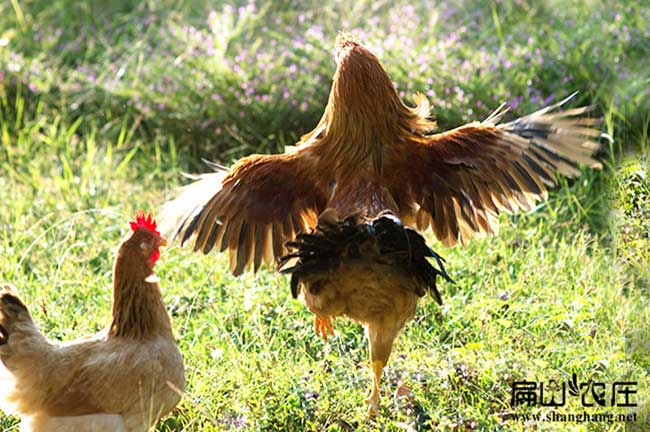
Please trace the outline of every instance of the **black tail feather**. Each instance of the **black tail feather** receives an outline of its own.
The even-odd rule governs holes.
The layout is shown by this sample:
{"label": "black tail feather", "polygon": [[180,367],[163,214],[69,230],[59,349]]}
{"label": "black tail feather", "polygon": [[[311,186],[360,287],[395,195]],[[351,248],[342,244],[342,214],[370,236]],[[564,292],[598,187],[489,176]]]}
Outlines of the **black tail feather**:
{"label": "black tail feather", "polygon": [[[425,293],[421,286],[428,290],[439,304],[443,303],[436,284],[437,277],[440,276],[450,283],[455,283],[444,269],[444,259],[426,245],[424,238],[416,231],[403,225],[399,219],[390,213],[385,213],[370,222],[362,222],[355,214],[337,223],[319,223],[312,232],[300,234],[294,241],[287,242],[286,246],[290,252],[279,259],[278,270],[284,274],[291,274],[291,289],[293,297],[297,297],[300,278],[306,275],[334,270],[345,260],[374,260],[381,264],[390,265],[412,274],[420,282],[415,292],[422,297]],[[430,257],[436,262],[435,268],[430,261]]]}

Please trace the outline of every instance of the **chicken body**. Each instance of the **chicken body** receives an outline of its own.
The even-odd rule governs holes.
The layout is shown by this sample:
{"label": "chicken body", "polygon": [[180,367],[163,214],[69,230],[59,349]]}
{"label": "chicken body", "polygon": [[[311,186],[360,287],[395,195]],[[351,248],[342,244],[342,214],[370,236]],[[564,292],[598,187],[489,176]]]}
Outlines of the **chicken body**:
{"label": "chicken body", "polygon": [[[443,260],[427,246],[423,237],[413,229],[405,227],[395,213],[394,202],[385,188],[361,175],[361,180],[353,180],[343,183],[334,191],[331,207],[322,214],[315,229],[311,233],[298,234],[296,240],[286,243],[290,253],[281,258],[278,271],[292,274],[292,293],[296,298],[298,293],[308,309],[316,315],[315,324],[316,333],[327,339],[328,333],[333,334],[332,318],[343,315],[364,326],[369,343],[369,354],[373,377],[370,393],[366,401],[372,414],[378,413],[379,404],[379,386],[383,370],[388,361],[395,340],[405,323],[415,315],[418,299],[429,290],[439,304],[441,299],[436,284],[437,275],[451,281],[442,264]],[[433,267],[429,259],[436,261],[438,268]],[[338,216],[339,212],[349,216],[343,219]]]}
{"label": "chicken body", "polygon": [[5,285],[0,293],[0,350],[2,390],[0,390],[0,406],[4,411],[22,416],[22,430],[38,432],[145,431],[173,409],[179,401],[184,387],[183,361],[173,336],[170,321],[163,303],[158,285],[152,278],[152,265],[147,258],[156,247],[150,246],[158,240],[141,229],[121,246],[114,268],[114,294],[113,319],[108,329],[94,336],[63,343],[49,341],[41,332],[32,319],[27,308],[16,295],[13,287]]}
{"label": "chicken body", "polygon": [[[15,319],[21,323],[11,327],[11,349],[0,349],[7,370],[12,372],[15,389],[6,397],[15,408],[10,411],[27,417],[24,422],[27,430],[40,431],[83,431],[87,430],[144,431],[159,418],[170,412],[180,399],[180,395],[168,385],[168,381],[174,383],[177,388],[183,389],[183,373],[182,360],[173,339],[158,337],[145,341],[139,341],[120,338],[110,338],[105,334],[64,343],[54,343],[47,340],[33,322],[25,308]],[[5,303],[9,297],[4,293],[0,301]]]}
{"label": "chicken body", "polygon": [[[345,315],[363,324],[368,334],[374,382],[369,401],[371,413],[377,411],[379,378],[397,333],[415,311],[417,298],[425,293],[419,273],[425,267],[421,261],[437,257],[413,229],[431,230],[446,247],[469,241],[473,236],[493,234],[498,230],[498,214],[532,210],[536,202],[547,199],[547,187],[556,186],[555,172],[571,178],[580,174],[577,164],[602,167],[591,155],[598,149],[598,120],[582,117],[589,107],[559,110],[571,97],[508,123],[498,123],[507,111],[502,106],[482,122],[474,122],[446,132],[434,133],[436,123],[429,119],[429,102],[417,95],[415,108],[407,107],[399,97],[393,83],[375,55],[349,35],[340,34],[336,43],[336,70],[327,106],[317,126],[284,154],[252,155],[238,161],[231,169],[208,163],[217,172],[201,175],[176,198],[165,206],[164,217],[180,243],[191,242],[195,251],[230,250],[230,270],[237,276],[247,268],[258,269],[263,261],[269,267],[279,260],[281,272],[292,273],[292,293],[301,293],[306,306],[316,314],[316,333],[325,336],[331,332],[331,317]],[[392,239],[371,233],[386,213],[390,216]],[[385,255],[384,240],[402,255],[402,259]],[[397,232],[410,241],[394,248]],[[370,233],[362,242],[356,232]],[[442,268],[435,275],[447,276]],[[428,289],[441,302],[436,290]],[[423,284],[430,287],[436,278]]]}

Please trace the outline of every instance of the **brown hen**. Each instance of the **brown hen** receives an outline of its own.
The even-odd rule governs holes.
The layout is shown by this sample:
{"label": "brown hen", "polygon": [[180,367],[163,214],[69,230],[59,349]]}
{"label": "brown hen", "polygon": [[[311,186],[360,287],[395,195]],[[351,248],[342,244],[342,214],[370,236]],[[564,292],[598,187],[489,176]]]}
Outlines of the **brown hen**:
{"label": "brown hen", "polygon": [[407,107],[399,98],[393,84],[376,56],[353,38],[341,33],[336,42],[336,70],[327,106],[318,126],[284,154],[248,156],[229,169],[210,163],[215,173],[201,175],[174,200],[166,205],[164,215],[183,244],[190,240],[195,251],[230,250],[230,268],[236,276],[251,266],[256,271],[264,261],[268,267],[279,261],[281,272],[292,273],[292,289],[316,315],[315,331],[324,337],[332,331],[332,318],[343,314],[363,324],[369,338],[373,383],[368,401],[372,413],[378,409],[380,379],[395,338],[406,321],[414,315],[418,297],[429,291],[441,302],[434,282],[439,274],[449,280],[439,258],[410,226],[423,230],[431,227],[437,239],[448,246],[467,241],[475,235],[495,233],[498,213],[532,209],[536,201],[547,199],[546,187],[556,185],[554,171],[571,178],[580,174],[578,163],[599,169],[600,165],[592,156],[598,146],[597,120],[583,117],[587,107],[558,111],[570,98],[508,123],[497,124],[507,110],[501,107],[483,122],[476,122],[436,135],[426,99],[418,95],[416,108]]}
{"label": "brown hen", "polygon": [[0,406],[6,412],[22,416],[22,430],[37,432],[85,432],[98,431],[131,432],[147,430],[177,405],[184,387],[184,371],[183,362],[172,332],[172,328],[153,268],[160,254],[159,247],[166,244],[156,229],[155,222],[140,213],[131,225],[134,232],[120,245],[114,266],[112,319],[107,329],[97,335],[63,343],[48,340],[39,330],[23,302],[16,296],[14,288],[5,283],[0,292]]}

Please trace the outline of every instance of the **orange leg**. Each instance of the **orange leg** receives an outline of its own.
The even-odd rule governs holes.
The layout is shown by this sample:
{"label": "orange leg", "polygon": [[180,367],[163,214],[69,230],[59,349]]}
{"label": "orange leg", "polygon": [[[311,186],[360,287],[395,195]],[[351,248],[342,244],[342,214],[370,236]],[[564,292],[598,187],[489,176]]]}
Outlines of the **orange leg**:
{"label": "orange leg", "polygon": [[377,323],[370,323],[366,328],[369,344],[370,364],[372,372],[372,383],[369,395],[365,401],[368,406],[368,415],[375,416],[379,413],[380,401],[380,386],[383,370],[388,361],[394,340],[397,336],[399,329],[392,326],[386,326],[379,322]]}
{"label": "orange leg", "polygon": [[375,360],[371,362],[371,367],[373,374],[373,381],[370,393],[365,402],[368,406],[368,415],[374,416],[378,414],[379,408],[380,384],[385,364],[382,360]]}
{"label": "orange leg", "polygon": [[326,316],[321,317],[317,315],[315,318],[314,328],[316,334],[320,336],[325,340],[327,340],[328,336],[334,336],[334,331],[331,317],[326,315]]}

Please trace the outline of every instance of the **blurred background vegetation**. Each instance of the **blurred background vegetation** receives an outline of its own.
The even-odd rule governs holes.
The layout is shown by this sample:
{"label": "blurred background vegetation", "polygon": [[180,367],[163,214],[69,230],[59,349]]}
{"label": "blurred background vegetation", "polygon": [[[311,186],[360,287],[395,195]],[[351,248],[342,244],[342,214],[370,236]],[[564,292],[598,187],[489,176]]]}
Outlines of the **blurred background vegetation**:
{"label": "blurred background vegetation", "polygon": [[96,127],[104,139],[117,140],[125,122],[131,125],[135,135],[146,139],[163,138],[195,156],[208,154],[222,162],[251,151],[278,151],[315,125],[327,98],[334,67],[331,51],[336,32],[344,28],[369,44],[385,64],[401,95],[408,101],[415,92],[425,93],[432,101],[442,129],[485,117],[502,102],[509,102],[518,115],[579,90],[581,103],[592,103],[615,119],[617,140],[632,148],[639,145],[639,135],[648,129],[650,106],[650,15],[649,8],[638,2],[578,1],[456,1],[414,3],[405,1],[324,1],[230,2],[195,0],[180,2],[163,0],[135,1],[124,0],[71,2],[64,0],[10,0],[0,4],[0,93],[11,100],[20,92],[24,97],[26,109],[64,113],[68,123],[82,117],[81,130]]}
{"label": "blurred background vegetation", "polygon": [[[112,252],[135,208],[156,209],[183,181],[178,172],[202,170],[200,157],[227,164],[250,152],[278,152],[316,125],[326,102],[335,66],[331,50],[338,30],[351,32],[377,52],[407,104],[416,91],[429,96],[441,130],[485,117],[502,102],[510,103],[514,116],[525,114],[579,90],[574,106],[592,103],[610,139],[602,139],[604,171],[584,171],[579,180],[562,180],[547,202],[528,214],[501,218],[503,229],[497,237],[472,242],[467,249],[434,247],[447,258],[449,271],[458,284],[444,287],[442,309],[424,298],[416,319],[405,328],[387,371],[383,417],[370,423],[360,409],[368,381],[363,331],[347,320],[336,320],[337,336],[325,345],[312,334],[311,315],[297,302],[289,300],[288,281],[269,272],[232,278],[223,255],[199,256],[171,248],[162,257],[159,272],[187,366],[189,386],[182,405],[157,430],[201,431],[233,429],[282,430],[558,430],[554,424],[512,422],[508,383],[514,379],[564,379],[576,371],[581,377],[610,382],[625,378],[640,381],[641,431],[650,429],[650,348],[650,207],[650,6],[635,1],[444,1],[428,2],[343,0],[247,2],[147,0],[6,0],[0,4],[0,279],[15,282],[49,337],[65,340],[101,329],[108,312]],[[389,397],[392,390],[402,383],[411,387],[412,397],[404,401]],[[622,430],[622,425],[564,425],[571,430]],[[16,420],[4,416],[0,428],[16,428]],[[578,404],[567,406],[567,412],[579,412]]]}

